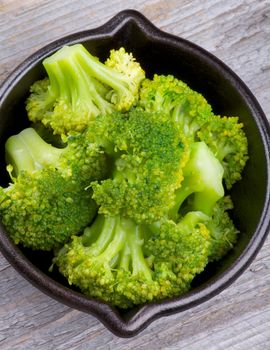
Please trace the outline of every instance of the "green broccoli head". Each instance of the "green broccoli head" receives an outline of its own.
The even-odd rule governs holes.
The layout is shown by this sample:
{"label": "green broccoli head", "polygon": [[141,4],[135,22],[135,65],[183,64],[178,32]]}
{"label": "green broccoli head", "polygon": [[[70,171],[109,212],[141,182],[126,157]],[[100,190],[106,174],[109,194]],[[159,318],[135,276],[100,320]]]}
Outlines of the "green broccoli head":
{"label": "green broccoli head", "polygon": [[140,93],[139,105],[144,109],[148,111],[157,111],[169,114],[173,120],[174,120],[178,123],[185,134],[194,140],[196,136],[196,132],[204,126],[207,123],[209,118],[211,118],[213,114],[210,106],[201,94],[191,89],[187,84],[171,75],[163,76],[165,75],[154,75],[153,80],[146,79],[143,81]]}
{"label": "green broccoli head", "polygon": [[1,188],[0,199],[0,214],[9,234],[16,243],[21,243],[25,246],[35,249],[49,250],[64,242],[73,234],[79,232],[91,222],[97,210],[97,206],[92,199],[92,190],[85,187],[93,180],[99,179],[104,175],[105,159],[102,154],[96,152],[90,145],[86,135],[81,135],[77,137],[69,137],[67,148],[59,149],[48,144],[31,128],[27,128],[18,134],[10,137],[6,143],[6,154],[9,165],[8,169],[14,183],[5,188]]}
{"label": "green broccoli head", "polygon": [[209,261],[215,261],[219,260],[226,255],[228,251],[232,249],[236,242],[238,238],[239,232],[235,226],[229,215],[227,211],[233,208],[233,204],[229,196],[225,196],[217,202],[214,208],[212,218],[208,221],[206,225],[210,233],[211,241],[209,259]]}
{"label": "green broccoli head", "polygon": [[73,237],[72,241],[64,246],[55,257],[54,261],[63,275],[68,279],[69,283],[78,286],[86,295],[97,298],[122,308],[127,308],[135,305],[179,295],[187,291],[190,287],[190,283],[196,274],[202,271],[207,262],[209,239],[207,228],[196,219],[187,218],[178,224],[171,221],[149,226],[137,224],[132,220],[120,216],[110,217],[99,215],[91,226],[86,229],[83,235]]}
{"label": "green broccoli head", "polygon": [[165,220],[157,225],[151,225],[151,230],[152,234],[146,243],[144,248],[148,255],[154,257],[154,264],[160,264],[171,267],[171,271],[175,275],[174,285],[177,286],[178,291],[176,295],[182,294],[190,289],[190,284],[195,276],[196,275],[203,271],[208,262],[208,258],[210,245],[210,236],[206,224],[209,220],[208,216],[201,212],[189,212],[177,223],[171,220]]}
{"label": "green broccoli head", "polygon": [[248,144],[247,139],[243,130],[243,124],[239,122],[238,117],[227,117],[213,116],[212,118],[197,134],[200,140],[206,143],[212,151],[215,156],[221,163],[224,169],[224,178],[227,189],[230,189],[234,183],[241,179],[241,174],[248,158]]}
{"label": "green broccoli head", "polygon": [[144,72],[138,63],[135,62],[132,54],[126,53],[124,49],[112,51],[111,55],[106,64],[101,63],[97,58],[93,56],[80,44],[70,46],[65,46],[42,62],[49,77],[34,83],[30,90],[30,95],[26,102],[26,107],[28,114],[30,120],[34,122],[40,121],[47,126],[50,126],[56,134],[65,135],[72,131],[81,131],[86,128],[90,120],[94,119],[98,114],[110,113],[114,110],[128,110],[131,106],[135,104],[138,98],[138,90],[142,79],[144,79]]}
{"label": "green broccoli head", "polygon": [[90,223],[96,213],[97,208],[92,199],[92,192],[89,190],[82,190],[75,181],[69,181],[58,172],[51,169],[44,169],[33,173],[29,173],[22,171],[13,183],[6,188],[0,188],[0,214],[4,225],[9,235],[16,244],[22,244],[26,247],[43,250],[50,250],[62,244],[73,234],[79,232]]}
{"label": "green broccoli head", "polygon": [[188,159],[189,149],[186,139],[179,130],[176,123],[160,113],[148,113],[137,108],[125,114],[117,113],[98,117],[91,128],[95,142],[104,148],[104,152],[111,157],[112,165],[111,178],[91,184],[94,191],[93,197],[100,207],[99,212],[108,215],[122,215],[131,217],[138,221],[150,221],[157,220],[167,213],[174,200],[175,191],[180,185],[183,178],[182,169]]}

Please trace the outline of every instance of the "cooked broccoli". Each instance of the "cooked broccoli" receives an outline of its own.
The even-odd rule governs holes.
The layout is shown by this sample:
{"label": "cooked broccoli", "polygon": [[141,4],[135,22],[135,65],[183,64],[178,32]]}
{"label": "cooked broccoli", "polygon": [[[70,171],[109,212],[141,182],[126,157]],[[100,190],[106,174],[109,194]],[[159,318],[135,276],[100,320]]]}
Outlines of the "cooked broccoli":
{"label": "cooked broccoli", "polygon": [[71,242],[65,245],[59,252],[54,260],[60,271],[68,279],[69,283],[78,286],[86,295],[97,298],[122,308],[126,308],[154,300],[158,300],[178,295],[187,291],[190,287],[190,283],[196,274],[201,272],[208,262],[209,242],[209,233],[204,224],[198,222],[205,220],[203,213],[190,213],[177,224],[171,221],[166,220],[162,223],[152,224],[150,229],[147,225],[136,224],[133,220],[118,216],[110,217],[102,215],[98,215],[93,224],[85,230],[83,236],[74,236]]}
{"label": "cooked broccoli", "polygon": [[189,148],[186,140],[176,123],[166,116],[160,113],[149,113],[136,108],[127,113],[115,113],[98,117],[91,127],[92,137],[104,150],[110,156],[112,169],[110,178],[99,182],[91,183],[94,191],[93,197],[100,207],[99,212],[108,215],[121,215],[130,217],[138,221],[153,221],[158,220],[166,214],[173,203],[175,191],[180,185],[183,178],[182,170],[189,156]]}
{"label": "cooked broccoli", "polygon": [[59,149],[48,144],[39,136],[33,128],[28,128],[11,137],[6,141],[6,154],[9,172],[14,183],[5,188],[0,187],[0,213],[2,221],[10,235],[16,244],[21,243],[25,246],[35,249],[49,250],[65,242],[71,235],[79,232],[90,223],[97,211],[96,205],[92,199],[92,190],[84,188],[93,180],[103,178],[106,161],[103,154],[99,152],[88,140],[87,133],[71,137],[67,140],[68,144],[65,148]]}
{"label": "cooked broccoli", "polygon": [[211,239],[210,251],[209,256],[209,261],[216,261],[221,259],[228,251],[232,249],[236,242],[238,237],[239,232],[236,228],[227,211],[233,208],[233,204],[229,196],[225,196],[218,201],[214,207],[213,212],[212,218],[208,221],[206,225],[210,233]]}
{"label": "cooked broccoli", "polygon": [[222,183],[223,172],[223,168],[218,160],[216,159],[211,151],[204,142],[194,142],[191,146],[190,158],[183,170],[184,179],[180,187],[176,191],[174,207],[170,211],[170,217],[175,220],[177,220],[182,204],[188,197],[192,195],[192,205],[190,206],[190,210],[201,211],[206,214],[211,216],[213,211],[213,207],[218,200],[224,196],[224,191]]}
{"label": "cooked broccoli", "polygon": [[148,111],[157,111],[168,114],[179,124],[185,135],[195,140],[196,132],[203,127],[213,115],[211,107],[203,96],[190,88],[187,84],[171,75],[166,76],[162,75],[154,75],[153,80],[145,79],[142,84],[140,91],[139,105],[144,109]]}
{"label": "cooked broccoli", "polygon": [[71,46],[65,46],[43,61],[44,67],[48,75],[48,78],[35,82],[30,89],[31,94],[27,100],[26,105],[29,119],[34,122],[40,121],[47,126],[50,126],[56,134],[67,134],[71,131],[81,131],[85,129],[91,120],[100,114],[110,113],[115,110],[124,111],[128,110],[137,102],[138,96],[138,90],[141,82],[146,75],[140,66],[134,59],[132,54],[126,53],[124,49],[112,50],[109,58],[105,64],[101,63],[97,58],[93,56],[80,44]]}
{"label": "cooked broccoli", "polygon": [[197,134],[200,140],[205,142],[210,148],[216,157],[221,163],[224,169],[224,178],[227,189],[230,189],[235,182],[241,179],[241,174],[248,158],[248,150],[247,139],[243,130],[243,124],[239,122],[237,117],[227,117],[213,116],[205,126]]}
{"label": "cooked broccoli", "polygon": [[228,213],[233,206],[231,199],[224,191],[223,181],[228,190],[239,178],[247,160],[247,139],[237,117],[221,117],[214,114],[211,107],[205,98],[182,81],[171,75],[154,75],[153,79],[146,79],[142,68],[124,48],[110,51],[110,56],[103,64],[81,45],[77,44],[72,46],[65,46],[43,61],[48,77],[33,84],[26,102],[26,109],[32,126],[9,138],[6,143],[6,153],[7,167],[12,183],[0,189],[0,214],[3,223],[14,242],[33,249],[53,250],[55,255],[53,262],[70,283],[87,295],[121,308],[128,308],[144,303],[178,296],[188,291],[195,276],[203,271],[207,264],[221,259],[234,246],[239,233]]}
{"label": "cooked broccoli", "polygon": [[170,115],[173,119],[179,123],[184,133],[194,141],[204,141],[210,148],[221,163],[224,169],[224,178],[227,189],[230,189],[235,182],[241,179],[241,173],[245,165],[248,158],[247,139],[243,131],[243,124],[239,122],[237,117],[221,117],[213,114],[210,106],[202,95],[188,87],[185,83],[172,76],[155,75],[153,80],[145,79],[141,85],[139,105],[147,111],[161,111]]}

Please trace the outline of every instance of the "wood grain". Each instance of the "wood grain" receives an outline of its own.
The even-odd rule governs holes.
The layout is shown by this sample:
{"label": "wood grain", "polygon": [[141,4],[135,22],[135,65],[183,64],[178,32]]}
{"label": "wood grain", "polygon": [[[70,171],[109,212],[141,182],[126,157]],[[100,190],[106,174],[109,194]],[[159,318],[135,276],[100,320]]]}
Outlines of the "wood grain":
{"label": "wood grain", "polygon": [[[270,239],[268,239],[256,259],[249,268],[233,285],[216,297],[201,305],[183,313],[157,320],[139,335],[131,339],[119,339],[106,330],[94,317],[71,309],[55,301],[38,291],[26,281],[0,255],[0,348],[6,350],[30,349],[47,350],[91,350],[112,349],[116,350],[133,349],[158,349],[219,350],[270,349]],[[26,0],[22,1],[10,0],[1,0],[0,5],[0,82],[15,68],[13,67],[43,45],[62,36],[77,31],[96,27],[127,7],[139,10],[161,29],[193,41],[215,54],[231,67],[247,84],[260,102],[267,116],[270,117],[270,0],[264,0],[204,0],[170,0],[129,1],[119,0],[112,1],[106,0],[79,1],[63,0]]]}

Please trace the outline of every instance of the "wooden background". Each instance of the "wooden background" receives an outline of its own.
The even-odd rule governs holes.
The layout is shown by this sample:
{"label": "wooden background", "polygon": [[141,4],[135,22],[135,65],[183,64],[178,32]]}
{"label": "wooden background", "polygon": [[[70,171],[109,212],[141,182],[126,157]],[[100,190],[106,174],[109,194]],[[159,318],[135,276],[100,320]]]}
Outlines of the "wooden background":
{"label": "wooden background", "polygon": [[[43,294],[28,283],[0,256],[0,350],[33,349],[44,350],[139,349],[238,350],[253,349],[270,349],[270,239],[268,239],[256,259],[246,272],[229,288],[213,299],[189,311],[157,320],[138,336],[130,339],[120,339],[110,333],[93,317],[62,305]],[[0,0],[0,81],[3,81],[16,65],[37,49],[57,38],[76,31],[93,28],[105,22],[120,10],[131,8],[139,10],[157,26],[166,31],[193,41],[216,55],[226,63],[246,82],[261,104],[266,114],[270,118],[270,0],[149,0],[145,1],[105,0],[83,0],[79,1],[63,0]]]}

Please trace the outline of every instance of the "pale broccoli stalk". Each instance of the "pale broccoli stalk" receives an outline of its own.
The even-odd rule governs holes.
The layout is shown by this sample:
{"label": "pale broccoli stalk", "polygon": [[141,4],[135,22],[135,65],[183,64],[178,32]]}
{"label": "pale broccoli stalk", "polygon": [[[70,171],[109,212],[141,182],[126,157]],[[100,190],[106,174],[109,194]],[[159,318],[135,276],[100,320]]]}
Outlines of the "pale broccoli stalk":
{"label": "pale broccoli stalk", "polygon": [[[98,258],[92,264],[96,266],[98,261],[102,264],[110,264],[110,270],[117,266],[124,271],[130,271],[132,276],[141,276],[147,279],[151,280],[151,272],[143,255],[142,248],[143,243],[142,226],[139,226],[131,220],[123,217],[105,217],[99,214],[93,225],[85,229],[83,237],[83,244],[88,247],[92,242],[92,246],[89,248],[88,253],[91,253]],[[91,241],[97,237],[96,241]]]}
{"label": "pale broccoli stalk", "polygon": [[212,215],[214,205],[218,200],[224,196],[224,191],[222,183],[223,172],[223,168],[219,161],[216,159],[211,151],[204,142],[196,142],[192,144],[190,158],[183,170],[184,179],[180,187],[175,191],[175,203],[170,212],[170,217],[175,220],[177,220],[179,212],[183,203],[189,196],[193,195],[191,207],[191,210],[200,211],[210,216]]}
{"label": "pale broccoli stalk", "polygon": [[91,145],[86,133],[68,138],[68,145],[62,149],[55,148],[41,139],[34,129],[28,128],[17,135],[11,136],[6,143],[6,157],[9,164],[8,169],[13,183],[5,188],[0,187],[0,214],[3,223],[14,242],[35,249],[50,250],[62,244],[73,234],[80,231],[90,223],[97,211],[97,207],[92,198],[92,191],[89,187],[89,183],[93,180],[101,179],[105,172],[105,162],[104,155],[99,153],[97,149]]}
{"label": "pale broccoli stalk", "polygon": [[146,75],[140,66],[134,59],[132,54],[126,53],[123,48],[116,51],[112,50],[111,55],[105,64],[101,63],[97,58],[93,56],[80,44],[71,46],[65,46],[49,57],[44,60],[43,64],[48,75],[47,79],[34,83],[30,90],[31,93],[26,103],[29,119],[34,122],[40,121],[47,126],[50,126],[56,134],[66,134],[72,131],[80,131],[86,128],[91,120],[93,120],[98,114],[110,113],[114,110],[124,111],[129,109],[137,102],[138,96],[138,90],[141,82]]}
{"label": "pale broccoli stalk", "polygon": [[55,166],[59,161],[59,159],[63,153],[64,149],[57,148],[45,142],[37,133],[33,128],[27,128],[20,132],[19,134],[9,137],[5,145],[6,155],[6,159],[7,163],[11,166],[15,176],[18,176],[20,172],[25,171],[31,173],[35,171],[51,165]]}

